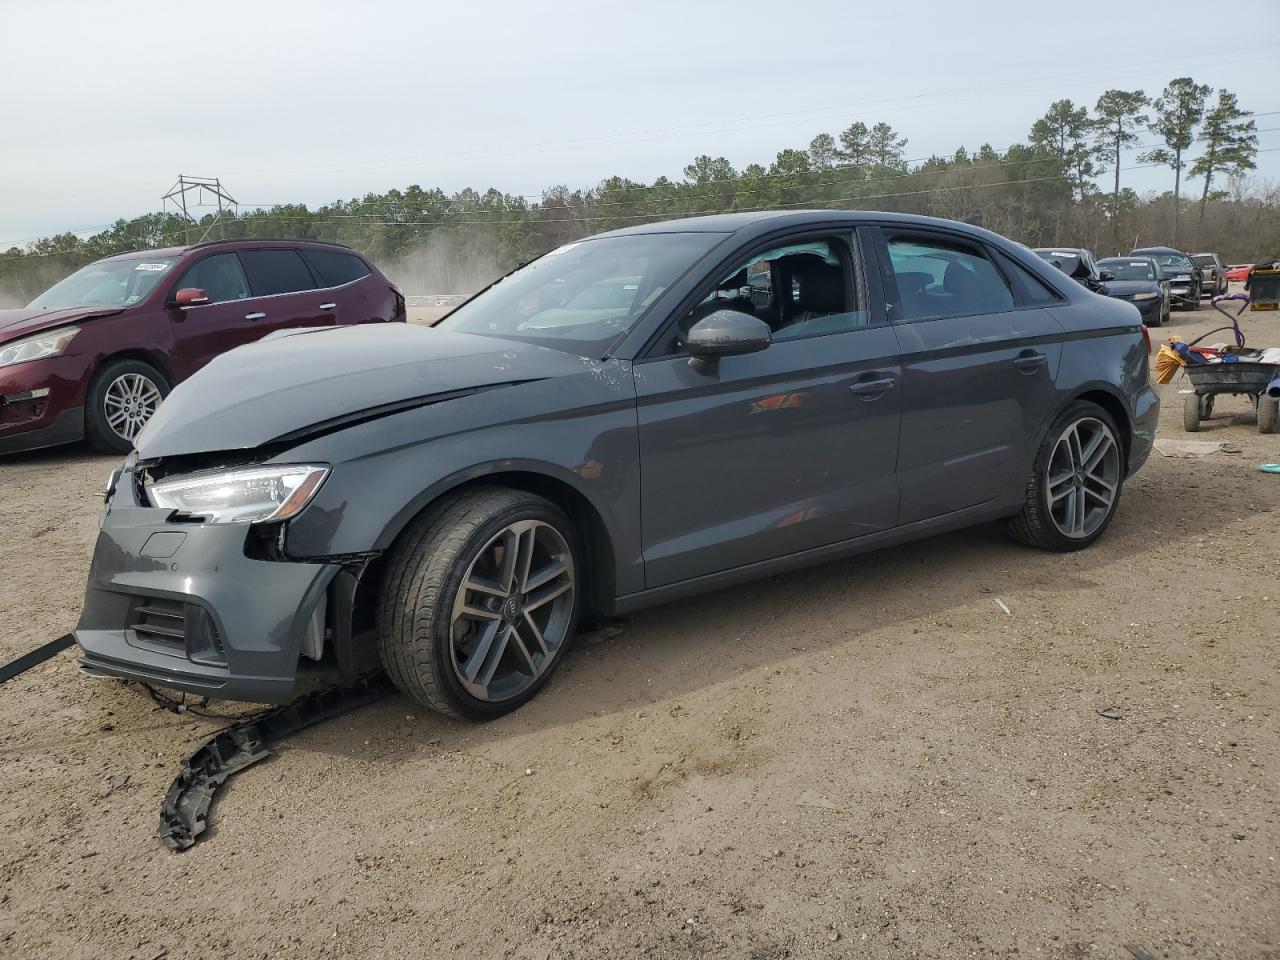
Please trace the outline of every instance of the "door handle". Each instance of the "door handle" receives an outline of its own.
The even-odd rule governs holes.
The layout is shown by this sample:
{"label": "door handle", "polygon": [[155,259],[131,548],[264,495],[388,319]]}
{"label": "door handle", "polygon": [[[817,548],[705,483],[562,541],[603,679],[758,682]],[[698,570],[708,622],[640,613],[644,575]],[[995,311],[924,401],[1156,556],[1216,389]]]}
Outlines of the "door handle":
{"label": "door handle", "polygon": [[245,320],[258,320],[263,319],[267,316],[265,312],[253,312],[245,315]]}
{"label": "door handle", "polygon": [[894,387],[896,382],[893,377],[860,381],[849,386],[850,391],[856,395],[863,396],[873,399]]}
{"label": "door handle", "polygon": [[319,309],[322,310],[327,311],[335,309],[337,303],[332,302],[328,303],[324,303],[319,306]]}
{"label": "door handle", "polygon": [[1017,357],[1013,362],[1014,366],[1024,372],[1034,372],[1046,364],[1047,360],[1046,355],[1035,353],[1029,353]]}

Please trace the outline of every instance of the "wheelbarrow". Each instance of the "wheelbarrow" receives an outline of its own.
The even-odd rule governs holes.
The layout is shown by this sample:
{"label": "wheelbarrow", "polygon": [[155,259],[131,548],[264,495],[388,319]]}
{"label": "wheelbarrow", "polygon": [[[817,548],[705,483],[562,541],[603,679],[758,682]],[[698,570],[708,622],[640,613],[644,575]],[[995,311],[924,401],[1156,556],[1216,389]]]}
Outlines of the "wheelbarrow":
{"label": "wheelbarrow", "polygon": [[[1280,401],[1267,392],[1280,393],[1280,388],[1271,387],[1280,375],[1280,364],[1260,362],[1248,359],[1248,353],[1227,354],[1239,359],[1190,364],[1183,368],[1194,390],[1184,397],[1183,425],[1187,432],[1199,432],[1201,422],[1212,417],[1215,397],[1222,394],[1247,396],[1254,407],[1258,431],[1264,434],[1275,433],[1280,416]],[[1245,346],[1245,338],[1237,319],[1251,300],[1246,293],[1212,298],[1211,305],[1231,321],[1230,325],[1212,330],[1186,345],[1191,348],[1213,334],[1226,330],[1233,330],[1237,349]],[[1219,304],[1228,300],[1243,301],[1234,315]]]}

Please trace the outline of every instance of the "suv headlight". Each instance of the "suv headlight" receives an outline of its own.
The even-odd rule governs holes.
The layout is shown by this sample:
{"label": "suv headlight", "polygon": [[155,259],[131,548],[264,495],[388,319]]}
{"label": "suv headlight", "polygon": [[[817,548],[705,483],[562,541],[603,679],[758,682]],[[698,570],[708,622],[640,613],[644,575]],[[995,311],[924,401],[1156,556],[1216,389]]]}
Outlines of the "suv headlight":
{"label": "suv headlight", "polygon": [[1159,297],[1159,294],[1155,292],[1141,292],[1143,293],[1138,293],[1133,296],[1133,301],[1142,301],[1153,300]]}
{"label": "suv headlight", "polygon": [[282,520],[297,514],[312,498],[329,472],[328,467],[319,465],[284,465],[247,468],[221,472],[185,475],[147,484],[144,488],[152,506],[175,509],[194,516],[202,516],[212,523],[251,523]]}
{"label": "suv headlight", "polygon": [[55,356],[63,353],[74,337],[80,332],[78,327],[66,327],[40,333],[23,339],[0,345],[0,367]]}

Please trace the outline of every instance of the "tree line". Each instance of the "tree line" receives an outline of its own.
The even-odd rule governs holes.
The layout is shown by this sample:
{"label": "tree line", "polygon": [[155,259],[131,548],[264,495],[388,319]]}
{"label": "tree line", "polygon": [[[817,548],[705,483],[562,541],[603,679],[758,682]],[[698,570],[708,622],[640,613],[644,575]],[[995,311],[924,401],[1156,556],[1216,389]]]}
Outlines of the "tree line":
{"label": "tree line", "polygon": [[[213,238],[285,237],[345,242],[387,266],[409,292],[461,292],[556,246],[604,230],[662,219],[741,210],[803,208],[873,209],[941,216],[983,226],[1033,246],[1086,246],[1101,255],[1126,251],[1135,245],[1164,244],[1219,252],[1228,262],[1251,261],[1265,254],[1280,254],[1280,189],[1249,180],[1258,150],[1258,125],[1233,94],[1184,77],[1174,79],[1154,98],[1139,90],[1107,90],[1092,107],[1060,99],[1030,125],[1026,141],[998,149],[987,143],[946,156],[908,157],[909,140],[889,124],[855,122],[837,133],[819,132],[806,147],[784,147],[768,166],[754,162],[738,170],[723,156],[699,155],[683,169],[680,180],[661,176],[650,184],[615,175],[590,188],[549,187],[537,198],[469,189],[450,194],[416,185],[314,207],[294,203],[238,213],[213,226]],[[154,213],[118,222],[86,239],[67,232],[0,253],[0,299],[23,304],[61,277],[90,261],[118,252],[191,243],[211,224],[211,215],[195,225],[175,213]],[[1168,168],[1171,189],[1141,197],[1125,183],[1127,173],[1138,167]],[[1198,180],[1198,195],[1186,201],[1181,194],[1186,180]]]}

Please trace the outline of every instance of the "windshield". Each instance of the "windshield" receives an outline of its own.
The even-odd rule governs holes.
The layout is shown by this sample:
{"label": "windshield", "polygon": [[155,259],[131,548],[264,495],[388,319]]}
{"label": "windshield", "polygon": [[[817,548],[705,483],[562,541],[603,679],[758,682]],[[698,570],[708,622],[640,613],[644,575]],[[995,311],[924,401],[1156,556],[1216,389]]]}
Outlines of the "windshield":
{"label": "windshield", "polygon": [[1108,259],[1098,262],[1099,270],[1109,272],[1115,280],[1128,281],[1156,280],[1154,268],[1149,261],[1141,260]]}
{"label": "windshield", "polygon": [[152,257],[131,259],[101,261],[84,267],[58,283],[30,303],[29,307],[39,309],[60,309],[89,306],[128,307],[144,299],[167,274],[177,258]]}
{"label": "windshield", "polygon": [[1162,267],[1189,271],[1192,267],[1191,261],[1185,255],[1177,253],[1144,253],[1143,256],[1148,256],[1153,259]]}
{"label": "windshield", "polygon": [[518,270],[445,317],[437,326],[450,330],[531,342],[584,355],[599,355],[632,327],[647,308],[702,255],[723,239],[723,233],[662,233],[607,237],[567,244]]}

